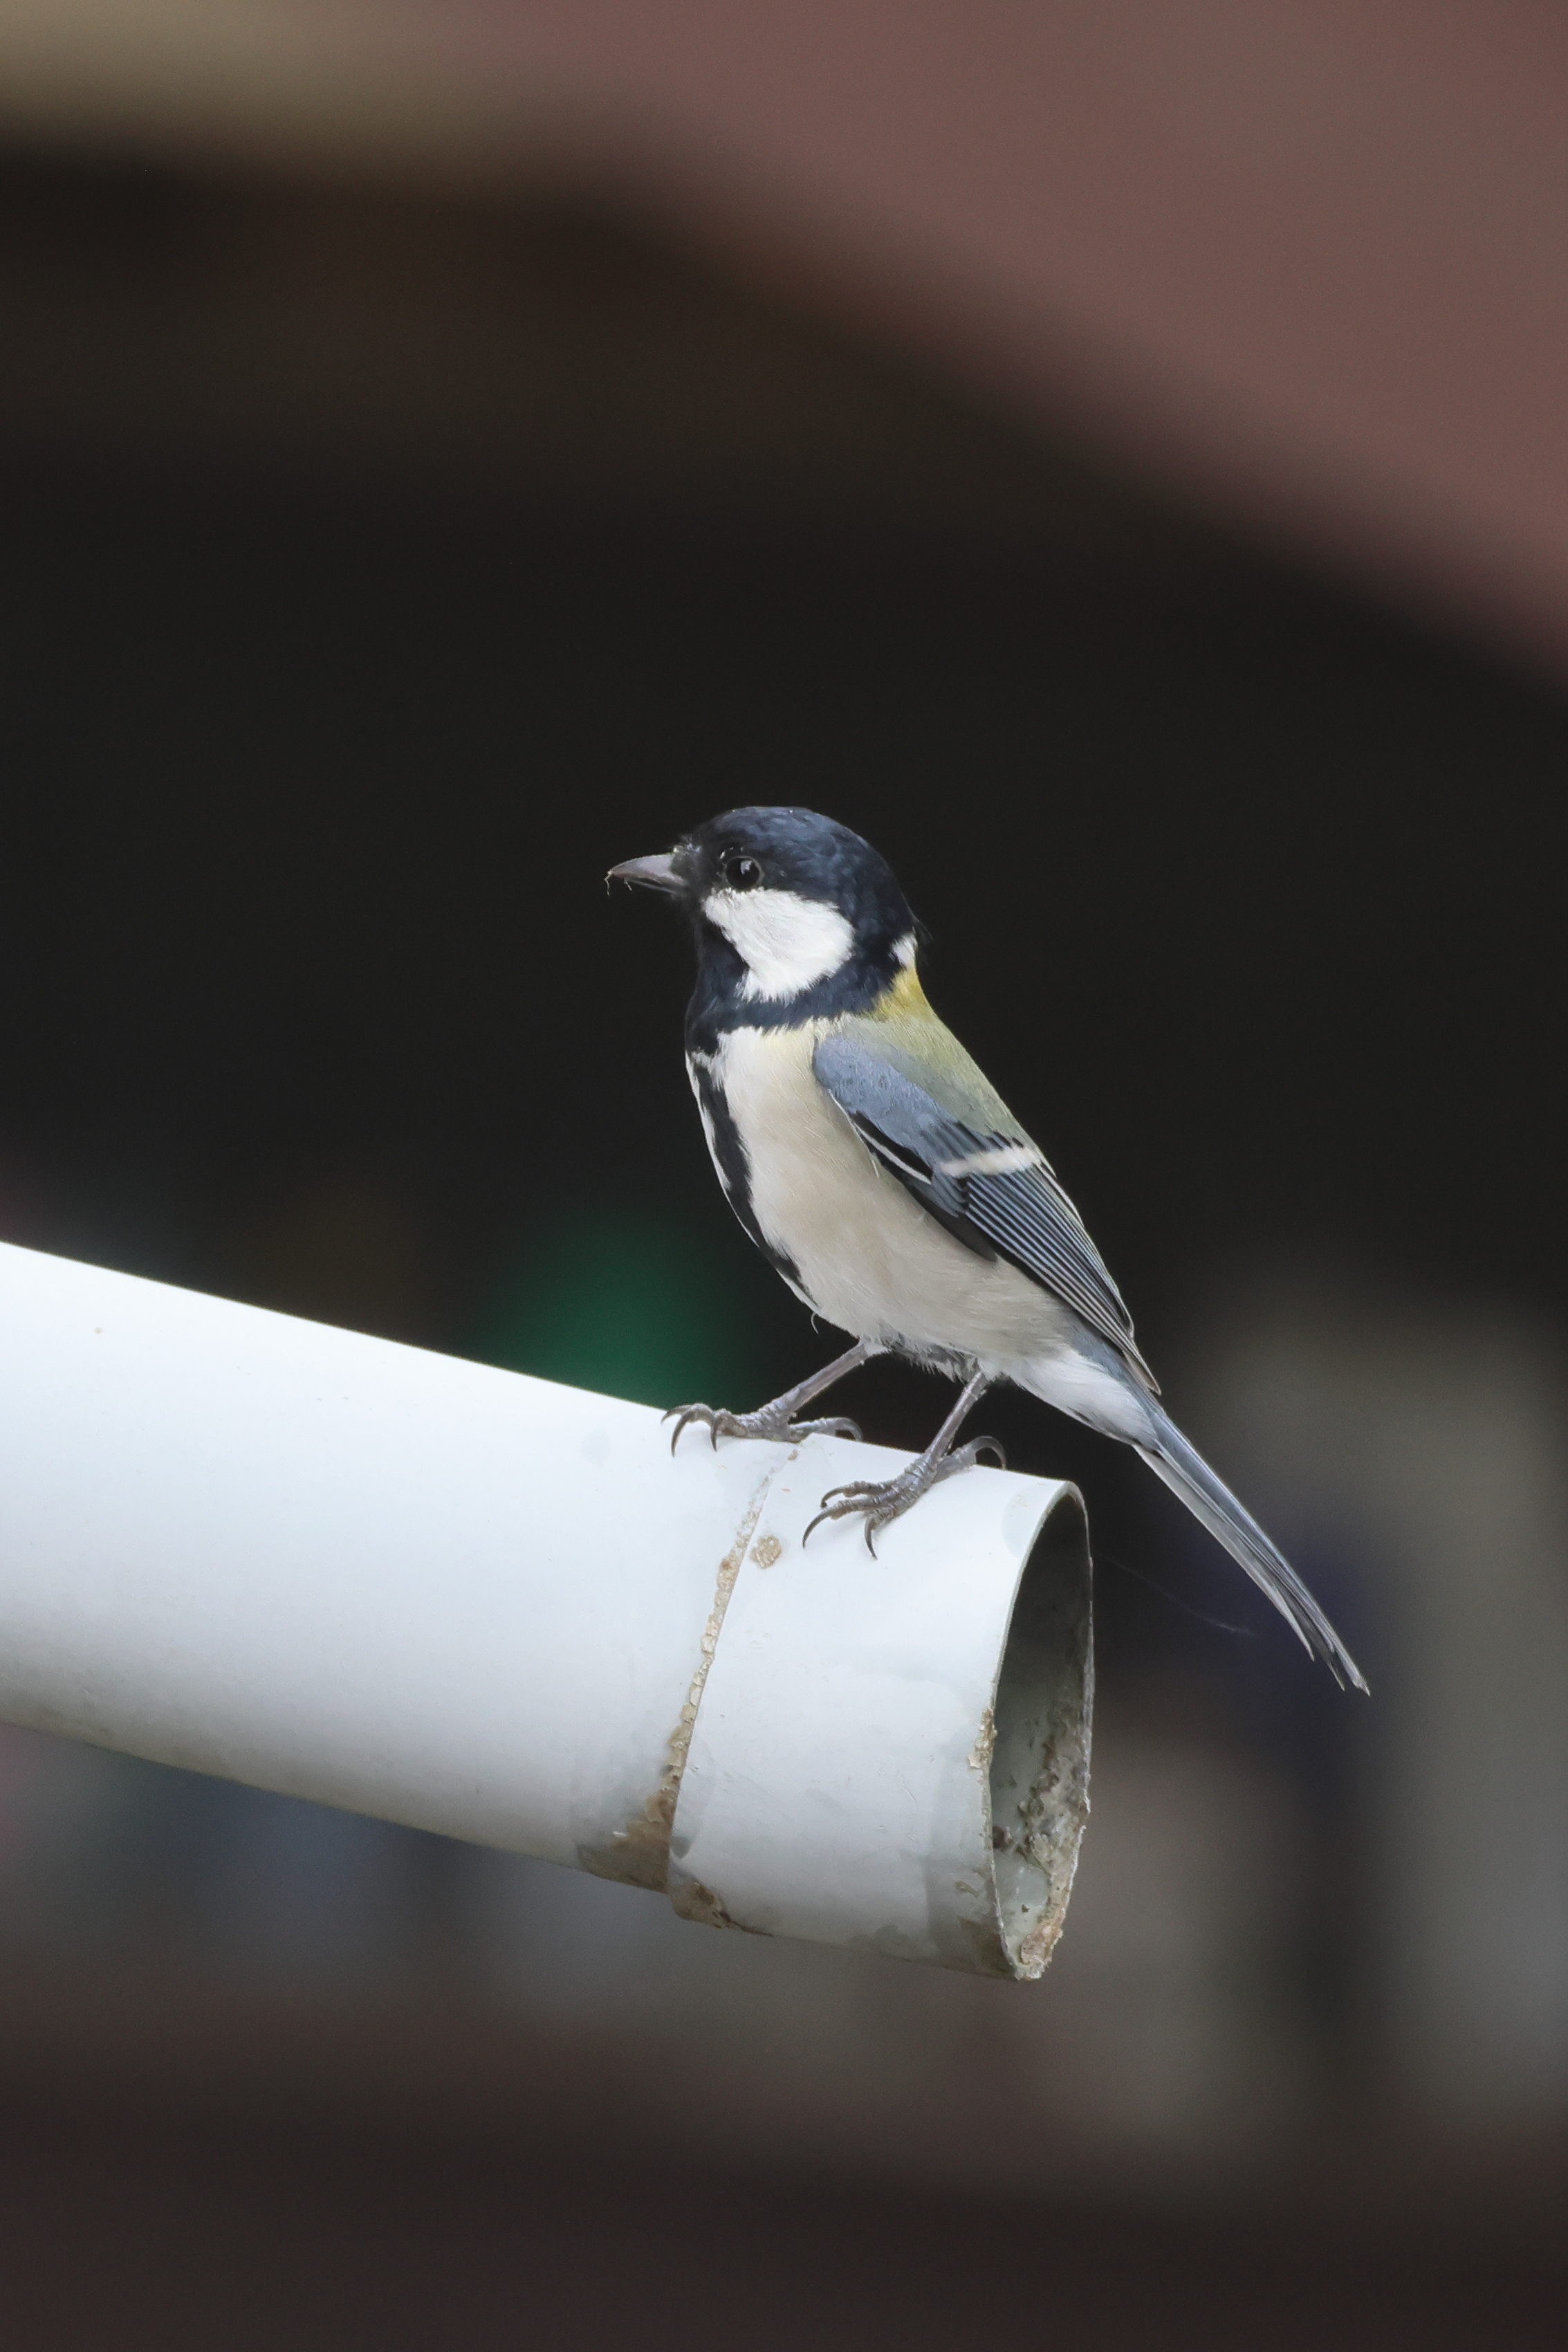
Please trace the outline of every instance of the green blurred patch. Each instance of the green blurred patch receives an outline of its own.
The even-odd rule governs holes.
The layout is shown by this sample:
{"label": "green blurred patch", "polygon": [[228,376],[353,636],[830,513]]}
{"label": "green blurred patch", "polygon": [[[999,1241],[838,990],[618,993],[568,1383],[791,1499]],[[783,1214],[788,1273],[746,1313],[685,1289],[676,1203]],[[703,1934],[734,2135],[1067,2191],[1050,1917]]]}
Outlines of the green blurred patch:
{"label": "green blurred patch", "polygon": [[476,1328],[474,1353],[497,1365],[662,1407],[699,1399],[746,1407],[764,1396],[775,1318],[758,1303],[755,1269],[725,1245],[674,1219],[613,1211],[573,1212],[553,1219],[502,1271]]}

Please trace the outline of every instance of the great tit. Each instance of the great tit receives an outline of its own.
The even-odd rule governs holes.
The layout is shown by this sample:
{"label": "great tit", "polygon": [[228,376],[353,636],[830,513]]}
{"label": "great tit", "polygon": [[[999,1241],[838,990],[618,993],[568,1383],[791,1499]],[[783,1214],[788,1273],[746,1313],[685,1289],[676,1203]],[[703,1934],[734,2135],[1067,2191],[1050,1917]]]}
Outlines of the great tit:
{"label": "great tit", "polygon": [[918,930],[906,900],[883,857],[846,826],[803,808],[747,806],[701,824],[671,851],[617,865],[609,877],[669,894],[686,909],[695,929],[698,972],[685,1023],[686,1065],[718,1182],[747,1233],[802,1303],[855,1340],[847,1352],[770,1403],[746,1414],[695,1402],[674,1410],[673,1445],[693,1423],[722,1437],[796,1441],[818,1433],[860,1434],[852,1421],[796,1417],[834,1383],[875,1356],[891,1351],[960,1382],[960,1394],[929,1447],[895,1477],[831,1489],[815,1521],[861,1515],[868,1541],[934,1486],[1001,1448],[987,1437],[955,1444],[959,1427],[989,1385],[1009,1381],[1085,1424],[1131,1444],[1247,1572],[1336,1678],[1367,1686],[1330,1622],[1285,1559],[1162,1410],[1119,1290],[1044,1155],[927,1002],[917,971]]}

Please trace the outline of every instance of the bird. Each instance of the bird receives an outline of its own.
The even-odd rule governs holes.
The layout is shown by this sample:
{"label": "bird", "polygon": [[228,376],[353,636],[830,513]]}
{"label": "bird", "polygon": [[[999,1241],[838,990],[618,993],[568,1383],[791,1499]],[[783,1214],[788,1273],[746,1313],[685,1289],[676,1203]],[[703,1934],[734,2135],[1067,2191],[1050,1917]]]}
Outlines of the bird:
{"label": "bird", "polygon": [[747,1412],[695,1403],[673,1409],[672,1450],[694,1423],[718,1439],[796,1442],[819,1434],[860,1436],[847,1417],[800,1418],[831,1387],[877,1356],[892,1353],[959,1383],[959,1394],[927,1448],[894,1476],[830,1488],[810,1525],[860,1517],[867,1544],[936,1486],[1003,1450],[989,1437],[956,1442],[971,1411],[992,1385],[1009,1382],[1084,1424],[1131,1445],[1250,1578],[1341,1685],[1368,1685],[1325,1613],[1276,1546],[1166,1414],[1118,1287],[1046,1156],[927,1001],[917,969],[922,933],[887,861],[848,826],[803,807],[745,806],[696,824],[668,851],[622,861],[606,877],[666,895],[685,909],[695,936],[697,975],[685,1019],[685,1062],[709,1152],[728,1204],[763,1255],[811,1313],[852,1338],[849,1349],[770,1402]]}

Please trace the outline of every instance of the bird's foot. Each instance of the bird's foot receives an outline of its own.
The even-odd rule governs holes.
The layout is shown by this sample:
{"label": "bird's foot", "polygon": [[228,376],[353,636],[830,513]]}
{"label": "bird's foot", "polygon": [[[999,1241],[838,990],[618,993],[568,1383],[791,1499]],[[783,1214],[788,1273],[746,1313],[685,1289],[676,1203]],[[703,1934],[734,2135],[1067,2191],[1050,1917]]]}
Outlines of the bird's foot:
{"label": "bird's foot", "polygon": [[823,1520],[834,1520],[862,1514],[867,1549],[875,1556],[874,1536],[907,1509],[932,1487],[961,1471],[976,1466],[984,1453],[992,1454],[998,1467],[1006,1468],[1005,1454],[998,1441],[983,1436],[937,1456],[923,1455],[893,1478],[881,1482],[858,1482],[831,1490],[821,1497],[822,1507],[806,1528],[803,1543]]}
{"label": "bird's foot", "polygon": [[790,1419],[788,1399],[780,1399],[750,1413],[738,1414],[701,1402],[669,1410],[663,1418],[676,1421],[671,1442],[672,1454],[687,1425],[697,1424],[707,1427],[716,1452],[719,1435],[743,1439],[759,1439],[792,1444],[814,1434],[835,1435],[860,1441],[862,1433],[857,1423],[844,1416],[833,1416],[810,1422]]}

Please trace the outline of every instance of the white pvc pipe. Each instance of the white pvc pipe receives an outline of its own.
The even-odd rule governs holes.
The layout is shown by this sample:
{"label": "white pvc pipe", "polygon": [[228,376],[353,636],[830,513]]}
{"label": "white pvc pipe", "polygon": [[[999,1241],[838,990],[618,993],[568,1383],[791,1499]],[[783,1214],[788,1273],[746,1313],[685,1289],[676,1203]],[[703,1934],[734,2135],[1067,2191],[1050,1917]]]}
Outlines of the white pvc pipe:
{"label": "white pvc pipe", "polygon": [[1088,1541],[1073,1489],[986,1470],[942,1485],[867,1552],[855,1521],[800,1533],[829,1484],[886,1473],[907,1457],[840,1441],[710,1446],[689,1433],[674,1460],[657,1412],[646,1408],[0,1244],[0,1717],[662,1889],[685,1916],[999,1974],[1038,1975],[1060,1928],[1086,1811],[1091,1667]]}

